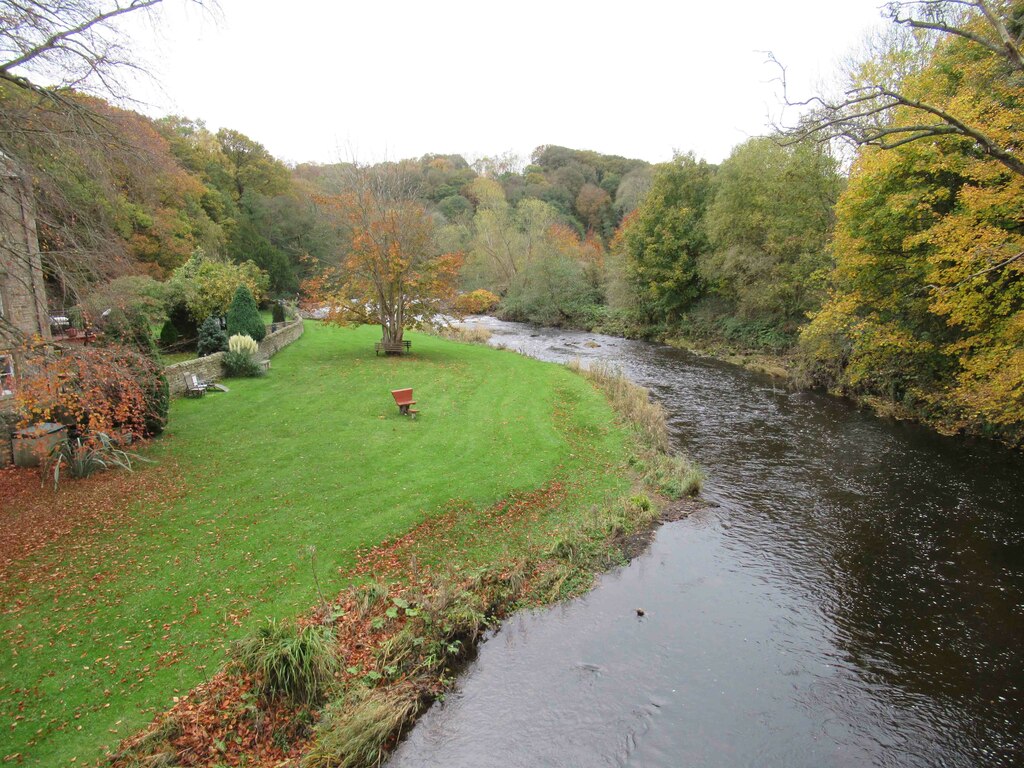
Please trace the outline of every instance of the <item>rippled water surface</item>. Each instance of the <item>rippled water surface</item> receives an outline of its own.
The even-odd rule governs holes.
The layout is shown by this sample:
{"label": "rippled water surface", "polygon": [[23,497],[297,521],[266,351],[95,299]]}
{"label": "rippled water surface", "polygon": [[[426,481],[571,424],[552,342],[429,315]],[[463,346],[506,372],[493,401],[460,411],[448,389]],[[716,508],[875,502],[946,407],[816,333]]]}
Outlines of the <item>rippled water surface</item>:
{"label": "rippled water surface", "polygon": [[390,766],[807,766],[1016,766],[1024,763],[1024,459],[999,448],[938,437],[921,428],[880,420],[827,396],[787,391],[765,377],[665,347],[599,336],[483,320],[503,345],[550,361],[610,359],[669,409],[674,443],[697,459],[709,475],[703,496],[719,506],[661,528],[650,551],[625,568],[605,576],[591,595],[548,610],[513,618],[489,640],[450,697],[425,715],[393,757]]}

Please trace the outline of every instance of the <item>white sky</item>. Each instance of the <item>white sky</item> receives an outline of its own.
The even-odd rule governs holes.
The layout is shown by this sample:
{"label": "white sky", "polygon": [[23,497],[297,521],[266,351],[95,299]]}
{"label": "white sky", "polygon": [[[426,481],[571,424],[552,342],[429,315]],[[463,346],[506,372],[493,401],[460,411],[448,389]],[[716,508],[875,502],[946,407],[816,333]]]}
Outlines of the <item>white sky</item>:
{"label": "white sky", "polygon": [[791,89],[806,98],[814,84],[831,78],[836,60],[880,22],[880,0],[733,0],[729,3],[637,0],[616,3],[525,0],[517,3],[399,0],[353,3],[306,0],[220,0],[221,16],[215,19],[180,0],[167,0],[156,32],[140,19],[129,19],[139,53],[149,61],[163,89],[137,88],[151,115],[174,113],[204,120],[211,129],[230,127],[247,134],[285,162],[400,159],[432,152],[479,156],[511,150],[525,157],[539,144],[555,144],[659,162],[670,159],[675,148],[717,162],[746,137],[765,132],[768,114],[779,116],[778,88],[763,51],[771,50],[787,65]]}

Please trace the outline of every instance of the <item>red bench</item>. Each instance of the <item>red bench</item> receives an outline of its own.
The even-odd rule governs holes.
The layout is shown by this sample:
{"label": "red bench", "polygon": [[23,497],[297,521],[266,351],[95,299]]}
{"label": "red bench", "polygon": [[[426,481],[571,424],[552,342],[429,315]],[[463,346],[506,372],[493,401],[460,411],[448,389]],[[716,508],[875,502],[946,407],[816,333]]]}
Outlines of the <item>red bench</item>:
{"label": "red bench", "polygon": [[417,403],[412,399],[413,395],[413,388],[402,389],[392,390],[392,394],[401,414],[414,418],[419,411],[416,409],[410,408]]}

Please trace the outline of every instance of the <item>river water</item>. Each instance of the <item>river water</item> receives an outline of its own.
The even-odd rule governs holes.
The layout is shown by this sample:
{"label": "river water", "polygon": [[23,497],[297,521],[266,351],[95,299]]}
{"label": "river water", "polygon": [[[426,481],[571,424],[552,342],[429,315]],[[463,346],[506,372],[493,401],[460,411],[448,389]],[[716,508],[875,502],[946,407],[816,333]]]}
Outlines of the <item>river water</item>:
{"label": "river water", "polygon": [[788,391],[770,378],[663,346],[483,319],[497,343],[549,361],[610,359],[663,403],[671,415],[672,441],[701,464],[708,476],[703,496],[716,506],[660,529],[648,553],[603,578],[592,593],[562,605],[512,618],[485,643],[453,693],[420,720],[388,764],[397,767],[682,766],[820,768],[831,766],[1024,766],[1024,458],[993,446],[943,438],[918,427],[879,419],[825,395]]}

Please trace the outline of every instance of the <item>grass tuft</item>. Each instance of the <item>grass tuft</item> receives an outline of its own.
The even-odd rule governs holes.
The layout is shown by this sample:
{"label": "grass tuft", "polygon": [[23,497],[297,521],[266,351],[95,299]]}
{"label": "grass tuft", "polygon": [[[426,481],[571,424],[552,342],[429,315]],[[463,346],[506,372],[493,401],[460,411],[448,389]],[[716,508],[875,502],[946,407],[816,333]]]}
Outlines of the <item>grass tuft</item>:
{"label": "grass tuft", "polygon": [[698,494],[702,488],[705,477],[703,471],[684,456],[676,454],[654,454],[634,461],[635,468],[640,472],[647,483],[669,498],[678,499]]}
{"label": "grass tuft", "polygon": [[421,694],[413,685],[404,684],[383,688],[368,689],[356,687],[349,690],[344,697],[328,706],[316,731],[316,739],[312,750],[305,755],[301,763],[302,768],[359,768],[381,764],[389,748],[397,738],[404,725],[414,719],[421,707]]}
{"label": "grass tuft", "polygon": [[454,341],[474,344],[487,345],[492,336],[491,331],[485,327],[474,325],[469,326],[463,325],[447,325],[436,328],[436,334],[443,338]]}
{"label": "grass tuft", "polygon": [[335,637],[332,628],[315,625],[299,628],[293,624],[269,620],[252,634],[236,643],[234,653],[236,661],[256,679],[256,692],[265,698],[284,697],[295,702],[313,704],[322,700],[340,666],[334,650]]}

